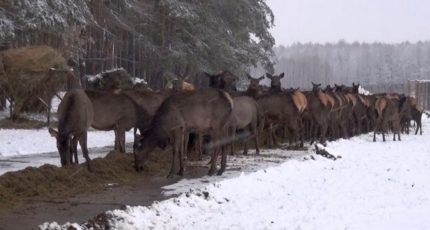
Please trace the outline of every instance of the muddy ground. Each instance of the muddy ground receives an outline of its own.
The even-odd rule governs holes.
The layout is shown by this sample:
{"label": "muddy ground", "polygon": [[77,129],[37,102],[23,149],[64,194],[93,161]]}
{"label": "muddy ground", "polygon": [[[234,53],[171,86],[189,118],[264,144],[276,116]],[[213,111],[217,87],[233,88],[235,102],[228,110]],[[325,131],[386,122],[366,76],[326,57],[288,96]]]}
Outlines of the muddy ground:
{"label": "muddy ground", "polygon": [[[153,155],[150,163],[143,173],[136,173],[133,166],[133,154],[121,154],[117,152],[110,152],[104,159],[96,159],[92,162],[95,169],[94,173],[87,172],[85,164],[66,168],[61,168],[51,165],[44,165],[38,168],[31,167],[15,172],[8,172],[0,177],[0,229],[37,229],[40,223],[56,221],[62,224],[68,221],[82,223],[105,211],[120,208],[126,205],[150,205],[153,201],[167,199],[168,197],[162,194],[164,186],[172,184],[183,178],[200,178],[206,175],[209,168],[207,164],[209,159],[208,155],[203,161],[189,162],[184,177],[166,178],[170,163],[171,157],[169,149],[164,151],[159,150]],[[237,174],[241,171],[254,171],[259,168],[277,164],[290,158],[304,157],[307,151],[296,151],[296,155],[276,155],[266,154],[258,156],[253,155],[229,157],[229,166],[225,175],[232,175],[233,172]],[[206,179],[198,181],[198,183],[211,183]]]}

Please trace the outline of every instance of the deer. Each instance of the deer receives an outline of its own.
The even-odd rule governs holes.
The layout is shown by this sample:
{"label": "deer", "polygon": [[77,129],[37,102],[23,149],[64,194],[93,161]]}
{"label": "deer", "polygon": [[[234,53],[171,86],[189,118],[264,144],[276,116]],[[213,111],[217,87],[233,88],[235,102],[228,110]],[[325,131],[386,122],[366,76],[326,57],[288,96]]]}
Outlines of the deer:
{"label": "deer", "polygon": [[94,121],[94,112],[92,103],[85,92],[81,89],[75,89],[66,93],[58,107],[58,130],[49,127],[49,133],[56,138],[57,146],[61,161],[61,165],[65,166],[73,163],[72,155],[74,158],[74,163],[79,164],[77,153],[77,145],[79,141],[83,155],[86,160],[87,166],[89,171],[92,171],[87,145],[87,135],[88,129]]}
{"label": "deer", "polygon": [[[168,177],[172,177],[175,171],[175,163],[176,155],[179,155],[179,162],[180,168],[176,175],[184,175],[184,154],[186,145],[185,140],[186,133],[195,131],[200,133],[209,132],[211,136],[211,141],[210,145],[212,148],[211,166],[208,174],[213,175],[216,170],[216,164],[217,160],[223,140],[221,138],[226,130],[226,125],[231,118],[233,107],[233,101],[229,94],[223,91],[214,89],[205,89],[178,93],[166,99],[157,111],[148,129],[143,134],[146,138],[139,140],[134,151],[136,171],[141,171],[155,148],[168,140],[172,145],[172,163]],[[222,152],[221,166],[217,173],[218,175],[222,175],[226,168],[227,157],[225,152]]]}

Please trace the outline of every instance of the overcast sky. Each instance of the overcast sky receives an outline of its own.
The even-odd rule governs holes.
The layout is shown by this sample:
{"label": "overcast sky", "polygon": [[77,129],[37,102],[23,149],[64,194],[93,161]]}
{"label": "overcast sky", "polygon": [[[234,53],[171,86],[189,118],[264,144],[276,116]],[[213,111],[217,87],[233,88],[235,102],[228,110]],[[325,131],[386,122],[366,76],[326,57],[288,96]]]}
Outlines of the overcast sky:
{"label": "overcast sky", "polygon": [[295,42],[336,42],[342,38],[348,42],[359,41],[371,42],[376,41],[392,43],[402,42],[407,40],[413,42],[420,40],[430,40],[430,0],[267,0],[275,15],[275,26],[272,30],[277,44],[289,45]]}

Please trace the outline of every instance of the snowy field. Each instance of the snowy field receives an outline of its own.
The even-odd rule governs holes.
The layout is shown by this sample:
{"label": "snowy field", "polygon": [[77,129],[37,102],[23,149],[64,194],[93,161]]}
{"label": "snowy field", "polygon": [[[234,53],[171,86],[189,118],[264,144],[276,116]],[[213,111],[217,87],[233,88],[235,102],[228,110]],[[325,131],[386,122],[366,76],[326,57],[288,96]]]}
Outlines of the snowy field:
{"label": "snowy field", "polygon": [[[243,173],[236,177],[218,181],[204,187],[190,180],[182,181],[167,188],[180,193],[177,197],[154,203],[150,206],[128,207],[124,210],[113,210],[106,213],[110,217],[110,224],[113,229],[430,229],[430,151],[429,136],[430,120],[426,119],[423,124],[425,133],[421,136],[403,135],[401,142],[393,142],[391,136],[384,144],[379,136],[376,143],[372,142],[373,135],[369,134],[347,140],[341,140],[329,143],[327,149],[331,154],[342,157],[334,161],[317,155],[308,156],[309,160],[290,160],[276,166],[255,172]],[[46,223],[41,225],[41,229],[61,229],[57,223]],[[283,154],[287,150],[271,150],[263,154]],[[80,229],[79,224],[72,224]],[[71,224],[65,224],[64,229]]]}

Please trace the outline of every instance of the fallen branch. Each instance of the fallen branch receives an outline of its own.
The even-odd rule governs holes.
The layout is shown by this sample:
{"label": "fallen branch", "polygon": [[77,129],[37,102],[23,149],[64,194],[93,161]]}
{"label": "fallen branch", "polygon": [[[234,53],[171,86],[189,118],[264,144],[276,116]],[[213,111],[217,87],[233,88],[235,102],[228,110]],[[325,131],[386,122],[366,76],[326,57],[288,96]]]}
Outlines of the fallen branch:
{"label": "fallen branch", "polygon": [[336,160],[341,157],[337,157],[331,154],[324,148],[318,147],[318,144],[315,144],[315,148],[316,154],[317,154],[329,159]]}

